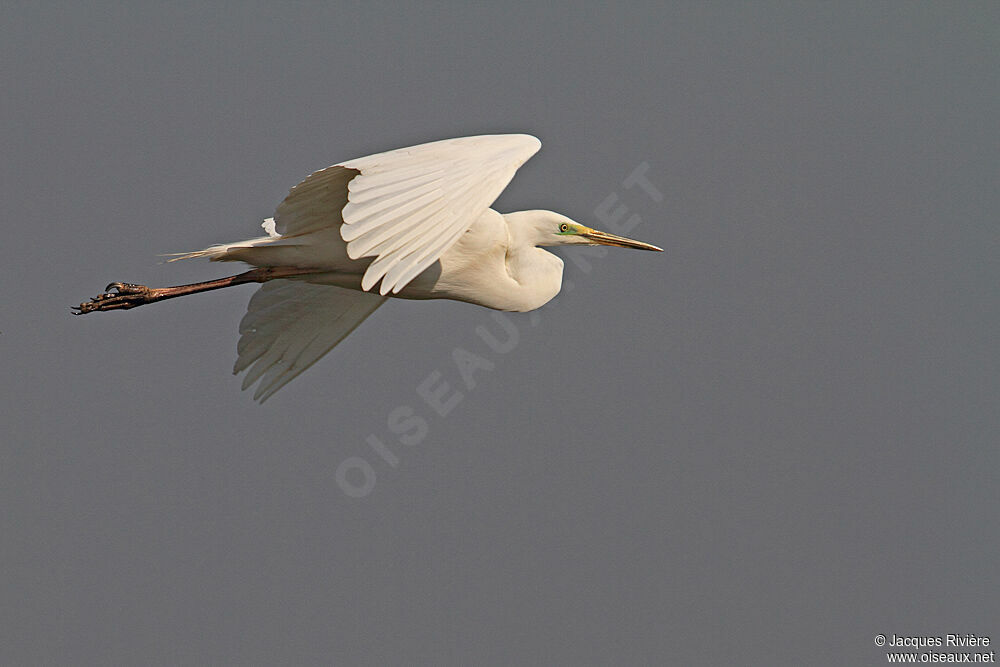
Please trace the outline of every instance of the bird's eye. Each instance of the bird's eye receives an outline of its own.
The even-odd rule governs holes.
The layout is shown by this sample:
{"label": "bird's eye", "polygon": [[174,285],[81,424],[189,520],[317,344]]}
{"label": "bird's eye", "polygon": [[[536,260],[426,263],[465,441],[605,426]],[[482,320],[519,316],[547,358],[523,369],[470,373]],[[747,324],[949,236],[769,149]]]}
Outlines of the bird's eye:
{"label": "bird's eye", "polygon": [[563,223],[559,226],[559,230],[562,232],[566,232],[570,229],[569,228],[568,224],[564,223]]}

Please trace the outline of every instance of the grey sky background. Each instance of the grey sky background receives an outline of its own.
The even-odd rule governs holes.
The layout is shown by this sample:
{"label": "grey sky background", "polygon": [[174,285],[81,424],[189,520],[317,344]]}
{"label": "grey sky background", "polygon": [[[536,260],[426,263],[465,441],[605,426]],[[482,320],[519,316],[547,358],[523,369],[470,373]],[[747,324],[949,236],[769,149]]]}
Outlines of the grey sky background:
{"label": "grey sky background", "polygon": [[[874,635],[1000,634],[998,559],[998,156],[1000,12],[996,3],[688,3],[651,7],[253,4],[146,6],[5,3],[0,10],[3,242],[0,246],[3,443],[0,452],[1,656],[5,664],[885,664]],[[466,304],[389,302],[323,361],[259,407],[231,376],[238,322],[254,288],[242,287],[118,313],[71,317],[68,309],[115,279],[163,286],[219,277],[229,268],[202,262],[162,264],[158,255],[254,236],[289,188],[313,170],[353,157],[442,138],[493,132],[531,132],[544,144],[496,204],[501,211],[549,207],[596,227],[595,208],[612,193],[643,221],[632,235],[667,249],[662,255],[612,249],[585,272],[563,252],[574,288],[531,318],[513,314],[520,342],[508,355],[492,353],[474,331],[497,326],[488,311]],[[451,356],[459,346],[495,362],[448,417],[438,417],[415,393],[429,373],[461,387]],[[369,496],[349,499],[335,481],[339,463],[364,456],[378,476]],[[408,405],[429,422],[423,442],[403,446],[386,425],[389,412]],[[622,179],[644,161],[663,202],[622,186]],[[393,469],[365,443],[372,434],[399,458]]]}

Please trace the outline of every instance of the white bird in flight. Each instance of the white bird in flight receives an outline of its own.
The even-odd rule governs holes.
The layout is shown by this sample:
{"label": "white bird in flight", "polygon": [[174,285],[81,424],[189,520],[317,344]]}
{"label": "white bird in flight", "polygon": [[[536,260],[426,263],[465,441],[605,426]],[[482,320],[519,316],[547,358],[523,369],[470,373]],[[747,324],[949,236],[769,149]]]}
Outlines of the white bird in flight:
{"label": "white bird in flight", "polygon": [[518,170],[540,147],[540,141],[531,135],[511,134],[456,138],[385,152],[344,162],[313,173],[294,187],[263,226],[267,236],[186,253],[171,260],[202,257],[215,261],[241,261],[257,268],[222,279],[174,287],[154,288],[128,283],[111,283],[103,293],[76,307],[77,314],[130,308],[170,298],[252,282],[264,283],[252,297],[241,323],[234,374],[245,371],[243,390],[258,382],[253,398],[262,402],[326,354],[391,296],[412,299],[453,299],[505,311],[532,311],[559,294],[564,262],[540,246],[599,244],[658,251],[656,246],[598,231],[549,210],[532,210],[501,214],[490,207]]}

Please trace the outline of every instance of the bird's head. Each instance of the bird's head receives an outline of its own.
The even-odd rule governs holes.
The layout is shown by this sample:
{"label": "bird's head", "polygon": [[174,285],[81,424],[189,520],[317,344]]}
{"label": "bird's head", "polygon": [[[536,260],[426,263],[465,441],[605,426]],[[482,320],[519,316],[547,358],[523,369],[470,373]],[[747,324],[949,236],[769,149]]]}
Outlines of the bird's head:
{"label": "bird's head", "polygon": [[544,210],[531,210],[518,212],[504,215],[511,229],[526,242],[536,246],[585,245],[605,245],[654,251],[663,251],[659,247],[594,229],[578,223],[561,214]]}

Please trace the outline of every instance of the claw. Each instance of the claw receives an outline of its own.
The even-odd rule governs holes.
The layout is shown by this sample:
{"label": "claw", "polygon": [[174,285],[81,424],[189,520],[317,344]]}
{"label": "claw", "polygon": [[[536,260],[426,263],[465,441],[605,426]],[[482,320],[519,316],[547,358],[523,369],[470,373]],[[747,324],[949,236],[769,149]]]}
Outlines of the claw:
{"label": "claw", "polygon": [[106,286],[105,293],[113,295],[120,294],[133,294],[142,293],[148,289],[147,287],[140,285],[130,283],[114,282]]}
{"label": "claw", "polygon": [[145,286],[130,283],[115,282],[108,284],[103,293],[91,298],[89,302],[84,302],[72,308],[74,316],[96,311],[103,311],[119,309],[130,309],[150,302],[153,290]]}

